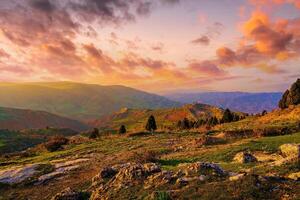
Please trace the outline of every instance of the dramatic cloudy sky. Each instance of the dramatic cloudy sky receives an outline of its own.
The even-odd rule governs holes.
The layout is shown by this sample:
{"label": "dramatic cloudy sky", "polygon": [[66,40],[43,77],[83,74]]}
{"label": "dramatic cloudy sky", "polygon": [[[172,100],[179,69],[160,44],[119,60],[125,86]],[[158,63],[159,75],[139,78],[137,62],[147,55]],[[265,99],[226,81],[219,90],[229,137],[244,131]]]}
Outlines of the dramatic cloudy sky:
{"label": "dramatic cloudy sky", "polygon": [[24,82],[43,81],[72,81],[107,85],[116,84],[124,85],[159,93],[174,91],[281,91],[287,88],[296,78],[300,78],[300,0],[0,0],[0,81]]}

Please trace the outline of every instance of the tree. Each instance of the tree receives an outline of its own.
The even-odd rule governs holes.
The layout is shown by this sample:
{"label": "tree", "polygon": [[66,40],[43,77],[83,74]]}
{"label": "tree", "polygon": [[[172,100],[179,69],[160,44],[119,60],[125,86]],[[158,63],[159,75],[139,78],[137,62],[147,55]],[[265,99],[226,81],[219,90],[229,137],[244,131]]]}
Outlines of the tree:
{"label": "tree", "polygon": [[265,110],[263,110],[261,114],[263,116],[267,114],[268,112]]}
{"label": "tree", "polygon": [[92,139],[97,139],[95,138],[99,137],[99,129],[98,128],[94,128],[92,132],[90,133],[89,138]]}
{"label": "tree", "polygon": [[182,129],[189,129],[190,127],[190,123],[188,119],[186,118],[184,118],[182,122]]}
{"label": "tree", "polygon": [[240,116],[236,114],[233,114],[233,121],[239,121],[240,120]]}
{"label": "tree", "polygon": [[125,126],[123,125],[122,124],[119,130],[119,134],[125,134],[127,131]]}
{"label": "tree", "polygon": [[228,123],[233,121],[234,116],[230,110],[228,109],[227,108],[224,112],[222,120],[223,123]]}
{"label": "tree", "polygon": [[146,130],[153,132],[157,129],[156,121],[153,115],[151,115],[148,119],[147,123],[145,129],[146,127]]}

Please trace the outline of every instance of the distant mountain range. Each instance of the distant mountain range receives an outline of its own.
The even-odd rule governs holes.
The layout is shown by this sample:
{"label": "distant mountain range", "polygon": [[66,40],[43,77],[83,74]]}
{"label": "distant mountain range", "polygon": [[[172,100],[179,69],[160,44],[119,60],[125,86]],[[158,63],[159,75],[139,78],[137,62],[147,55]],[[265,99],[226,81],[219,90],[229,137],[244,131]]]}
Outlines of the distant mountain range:
{"label": "distant mountain range", "polygon": [[53,82],[49,83],[0,83],[0,106],[5,107],[45,111],[62,116],[74,119],[87,121],[93,119],[97,119],[102,116],[110,114],[119,110],[124,107],[137,108],[149,108],[153,109],[160,108],[164,108],[180,106],[182,104],[170,100],[165,97],[122,86],[103,86],[91,84],[86,84],[67,82]]}
{"label": "distant mountain range", "polygon": [[270,111],[278,107],[278,103],[283,93],[278,92],[272,93],[256,93],[234,92],[207,92],[205,93],[177,93],[166,95],[169,99],[183,103],[191,103],[195,102],[208,104],[216,106],[223,108],[228,108],[232,110],[250,113],[258,113],[264,110]]}
{"label": "distant mountain range", "polygon": [[19,109],[5,108],[0,107],[0,129],[18,130],[29,129],[42,129],[48,127],[63,128],[67,128],[72,129],[76,131],[83,131],[88,129],[89,127],[81,122],[63,117],[46,112],[42,111],[36,111]]}

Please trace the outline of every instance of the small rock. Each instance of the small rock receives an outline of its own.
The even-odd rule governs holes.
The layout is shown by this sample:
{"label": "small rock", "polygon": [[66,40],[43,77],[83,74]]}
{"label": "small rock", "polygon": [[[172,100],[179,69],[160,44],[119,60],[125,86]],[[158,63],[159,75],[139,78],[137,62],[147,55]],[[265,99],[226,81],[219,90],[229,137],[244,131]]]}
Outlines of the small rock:
{"label": "small rock", "polygon": [[300,157],[300,144],[283,144],[285,145],[281,145],[279,148],[283,156],[292,158],[296,158],[299,159]]}
{"label": "small rock", "polygon": [[184,174],[188,176],[198,174],[209,175],[226,176],[229,174],[221,168],[218,164],[201,162],[195,162],[197,163],[186,164],[182,164],[178,166],[181,168],[182,168]]}
{"label": "small rock", "polygon": [[243,173],[241,174],[236,174],[229,177],[229,180],[232,181],[236,181],[241,179],[246,175]]}
{"label": "small rock", "polygon": [[300,181],[300,172],[295,172],[297,173],[292,173],[288,175],[288,178],[294,180],[298,181],[299,179]]}
{"label": "small rock", "polygon": [[101,178],[110,178],[116,175],[118,171],[115,169],[111,167],[106,167],[102,169],[99,174]]}
{"label": "small rock", "polygon": [[236,154],[233,160],[236,162],[241,163],[246,163],[257,162],[257,158],[255,156],[248,152],[240,152]]}
{"label": "small rock", "polygon": [[202,175],[194,177],[184,177],[177,179],[176,183],[180,185],[180,186],[184,186],[188,185],[189,182],[196,181],[204,181],[208,178],[206,176]]}
{"label": "small rock", "polygon": [[51,200],[81,200],[82,198],[82,194],[79,192],[77,192],[71,189],[71,188],[67,188],[53,197],[52,196]]}

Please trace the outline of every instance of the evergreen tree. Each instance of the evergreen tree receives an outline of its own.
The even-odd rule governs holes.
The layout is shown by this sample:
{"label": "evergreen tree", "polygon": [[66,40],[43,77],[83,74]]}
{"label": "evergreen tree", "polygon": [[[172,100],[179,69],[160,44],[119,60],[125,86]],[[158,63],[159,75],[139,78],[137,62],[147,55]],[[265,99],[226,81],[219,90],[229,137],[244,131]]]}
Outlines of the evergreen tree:
{"label": "evergreen tree", "polygon": [[239,121],[240,120],[240,116],[236,114],[233,114],[233,121]]}
{"label": "evergreen tree", "polygon": [[213,125],[217,125],[219,123],[218,119],[214,116],[212,122]]}
{"label": "evergreen tree", "polygon": [[119,134],[125,134],[127,131],[124,125],[121,125],[120,129],[119,130]]}
{"label": "evergreen tree", "polygon": [[177,123],[177,128],[181,129],[182,127],[182,121],[180,119]]}
{"label": "evergreen tree", "polygon": [[153,132],[157,129],[157,127],[155,119],[153,115],[151,115],[148,119],[147,123],[145,129],[146,127],[146,130]]}
{"label": "evergreen tree", "polygon": [[222,123],[228,123],[233,121],[234,117],[234,116],[230,110],[228,109],[226,109],[223,115],[222,121],[224,122]]}
{"label": "evergreen tree", "polygon": [[261,115],[263,116],[267,114],[268,112],[265,110],[263,110]]}
{"label": "evergreen tree", "polygon": [[184,118],[182,122],[182,129],[189,129],[190,127],[190,123],[188,119],[186,118]]}

